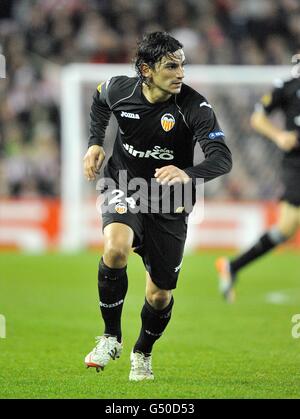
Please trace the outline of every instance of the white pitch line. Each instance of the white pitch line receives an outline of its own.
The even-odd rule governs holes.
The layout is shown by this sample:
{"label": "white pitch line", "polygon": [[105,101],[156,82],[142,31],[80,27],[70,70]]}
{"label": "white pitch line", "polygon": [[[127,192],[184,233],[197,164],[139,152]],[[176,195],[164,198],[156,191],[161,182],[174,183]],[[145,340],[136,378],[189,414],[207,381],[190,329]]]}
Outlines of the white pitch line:
{"label": "white pitch line", "polygon": [[291,298],[286,293],[282,292],[271,292],[273,293],[268,293],[265,298],[268,303],[273,304],[281,305],[288,304],[291,302]]}
{"label": "white pitch line", "polygon": [[285,289],[276,291],[266,294],[265,299],[267,303],[281,305],[287,304],[294,304],[299,303],[300,300],[299,289],[291,288],[287,289]]}

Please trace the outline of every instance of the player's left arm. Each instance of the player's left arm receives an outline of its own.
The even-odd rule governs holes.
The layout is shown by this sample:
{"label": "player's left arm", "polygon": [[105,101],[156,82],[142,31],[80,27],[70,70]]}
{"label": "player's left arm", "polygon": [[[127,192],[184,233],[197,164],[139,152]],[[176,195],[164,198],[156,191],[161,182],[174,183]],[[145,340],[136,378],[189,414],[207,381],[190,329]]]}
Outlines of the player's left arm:
{"label": "player's left arm", "polygon": [[232,169],[232,162],[231,153],[225,142],[225,137],[223,132],[220,128],[215,115],[210,105],[198,93],[194,92],[192,99],[185,106],[185,116],[189,127],[193,133],[196,139],[200,144],[205,156],[205,160],[201,163],[195,166],[187,168],[183,170],[173,165],[165,166],[156,170],[154,175],[159,183],[163,184],[173,185],[176,183],[187,184],[191,179],[194,181],[198,178],[203,178],[205,182],[227,173]]}
{"label": "player's left arm", "polygon": [[195,181],[198,178],[202,178],[206,182],[230,172],[232,168],[232,156],[230,151],[225,142],[225,136],[219,125],[214,112],[210,104],[200,95],[195,92],[187,108],[186,117],[187,123],[193,133],[195,138],[199,143],[205,155],[205,160],[199,164],[184,170],[187,175]]}
{"label": "player's left arm", "polygon": [[178,183],[185,184],[189,182],[190,178],[186,172],[177,167],[173,165],[169,165],[156,169],[154,175],[157,180],[157,182],[161,184],[162,185],[168,184],[168,186],[174,185],[174,184]]}

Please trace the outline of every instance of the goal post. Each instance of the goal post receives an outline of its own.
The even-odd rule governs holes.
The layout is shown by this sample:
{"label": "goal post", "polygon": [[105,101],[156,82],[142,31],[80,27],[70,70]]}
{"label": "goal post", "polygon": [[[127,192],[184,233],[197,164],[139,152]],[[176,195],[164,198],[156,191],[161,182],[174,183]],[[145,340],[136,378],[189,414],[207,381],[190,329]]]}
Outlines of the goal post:
{"label": "goal post", "polygon": [[[63,68],[61,74],[61,122],[62,132],[61,155],[61,232],[60,248],[65,251],[77,251],[87,246],[86,225],[87,221],[85,203],[87,198],[85,192],[89,187],[83,177],[82,160],[87,148],[89,115],[89,109],[92,99],[92,93],[96,88],[98,84],[114,76],[121,75],[135,76],[135,72],[132,66],[120,64],[71,64]],[[191,65],[186,68],[185,82],[193,87],[205,96],[216,106],[216,114],[222,125],[230,126],[232,114],[242,112],[237,118],[244,118],[243,109],[249,109],[254,106],[255,100],[266,88],[270,88],[272,81],[277,78],[285,79],[291,77],[291,66],[211,66]],[[233,90],[236,90],[235,104],[231,116],[226,107],[226,97],[232,95]],[[217,88],[221,96],[219,101],[212,88]],[[242,132],[243,126],[239,127],[239,120],[235,121],[236,129]],[[211,95],[215,97],[218,103],[211,100]],[[211,187],[213,197],[215,186]],[[230,144],[230,135],[227,135],[228,139]],[[256,88],[258,93],[253,94]]]}

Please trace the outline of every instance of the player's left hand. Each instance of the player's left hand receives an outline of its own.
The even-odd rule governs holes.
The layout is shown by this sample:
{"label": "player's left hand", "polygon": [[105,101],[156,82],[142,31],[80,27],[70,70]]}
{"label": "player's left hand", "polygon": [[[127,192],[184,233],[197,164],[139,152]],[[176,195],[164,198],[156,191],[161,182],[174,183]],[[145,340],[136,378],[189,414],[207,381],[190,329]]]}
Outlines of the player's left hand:
{"label": "player's left hand", "polygon": [[182,170],[175,166],[171,165],[167,166],[165,166],[158,169],[155,169],[155,173],[154,175],[158,183],[162,185],[168,184],[166,185],[170,186],[176,184],[174,183],[179,183],[184,184],[188,183],[190,179],[188,175]]}
{"label": "player's left hand", "polygon": [[278,135],[276,136],[275,141],[278,147],[284,151],[289,152],[293,149],[298,147],[298,139],[297,132],[295,131],[280,131]]}

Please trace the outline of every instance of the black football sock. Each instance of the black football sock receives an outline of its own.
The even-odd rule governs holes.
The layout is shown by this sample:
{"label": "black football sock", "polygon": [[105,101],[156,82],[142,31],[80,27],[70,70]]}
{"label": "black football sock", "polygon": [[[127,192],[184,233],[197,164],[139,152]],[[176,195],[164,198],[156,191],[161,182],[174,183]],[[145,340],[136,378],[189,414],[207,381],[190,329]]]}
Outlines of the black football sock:
{"label": "black football sock", "polygon": [[170,321],[172,309],[174,301],[173,296],[168,306],[162,310],[156,310],[150,305],[146,299],[143,307],[141,313],[142,325],[139,337],[134,347],[133,352],[141,352],[145,354],[150,354],[152,350],[153,344],[161,337],[169,322]]}
{"label": "black football sock", "polygon": [[251,262],[265,254],[271,250],[288,239],[276,228],[274,228],[263,235],[255,245],[246,252],[230,262],[230,266],[232,274],[235,275],[238,271]]}
{"label": "black football sock", "polygon": [[104,264],[103,259],[101,259],[98,272],[98,287],[101,313],[105,324],[105,329],[104,334],[116,336],[119,342],[121,342],[121,317],[124,300],[127,292],[128,284],[128,280],[126,271],[127,267],[119,269],[114,269],[110,268]]}

